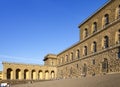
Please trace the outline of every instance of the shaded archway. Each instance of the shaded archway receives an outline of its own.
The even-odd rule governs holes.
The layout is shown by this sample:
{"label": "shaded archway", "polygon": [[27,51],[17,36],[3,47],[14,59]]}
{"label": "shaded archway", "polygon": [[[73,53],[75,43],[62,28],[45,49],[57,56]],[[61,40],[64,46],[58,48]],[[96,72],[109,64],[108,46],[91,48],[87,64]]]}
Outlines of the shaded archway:
{"label": "shaded archway", "polygon": [[10,68],[8,68],[7,71],[7,79],[11,79],[9,80],[13,79],[13,70]]}
{"label": "shaded archway", "polygon": [[47,69],[45,72],[45,79],[48,80],[49,78],[49,71]]}
{"label": "shaded archway", "polygon": [[21,70],[20,69],[16,69],[16,79],[21,79]]}
{"label": "shaded archway", "polygon": [[24,71],[24,79],[27,80],[29,79],[29,72],[26,68]]}
{"label": "shaded archway", "polygon": [[53,71],[51,71],[51,79],[55,79],[55,72]]}
{"label": "shaded archway", "polygon": [[36,80],[36,71],[34,70],[32,70],[31,75],[31,79]]}
{"label": "shaded archway", "polygon": [[38,79],[41,80],[43,79],[43,74],[42,70],[39,70],[38,75]]}

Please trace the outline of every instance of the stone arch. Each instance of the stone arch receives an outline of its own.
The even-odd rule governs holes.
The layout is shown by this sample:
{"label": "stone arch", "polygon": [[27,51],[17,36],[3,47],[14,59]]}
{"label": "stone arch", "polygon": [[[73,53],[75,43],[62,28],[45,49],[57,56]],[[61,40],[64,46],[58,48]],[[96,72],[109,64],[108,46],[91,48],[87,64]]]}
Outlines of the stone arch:
{"label": "stone arch", "polygon": [[36,72],[37,71],[33,70],[31,72],[31,79],[36,80]]}
{"label": "stone arch", "polygon": [[30,70],[26,69],[24,71],[24,79],[27,80],[31,78],[29,78],[30,74],[29,76],[29,71]]}
{"label": "stone arch", "polygon": [[49,71],[47,69],[45,72],[45,79],[48,80],[49,78]]}
{"label": "stone arch", "polygon": [[16,69],[16,79],[19,79],[20,81],[21,77],[21,70],[20,69]]}
{"label": "stone arch", "polygon": [[38,79],[41,80],[43,79],[43,72],[44,71],[40,70],[38,72]]}
{"label": "stone arch", "polygon": [[51,79],[55,79],[55,71],[53,69],[51,72]]}
{"label": "stone arch", "polygon": [[10,68],[8,68],[7,71],[7,79],[8,79],[12,80],[13,78],[13,70]]}

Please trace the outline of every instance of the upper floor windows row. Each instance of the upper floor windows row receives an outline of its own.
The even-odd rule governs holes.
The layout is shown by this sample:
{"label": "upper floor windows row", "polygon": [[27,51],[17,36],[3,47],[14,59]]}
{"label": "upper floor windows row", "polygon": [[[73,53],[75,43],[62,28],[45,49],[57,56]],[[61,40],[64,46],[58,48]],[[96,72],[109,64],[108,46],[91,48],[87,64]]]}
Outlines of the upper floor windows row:
{"label": "upper floor windows row", "polygon": [[[65,62],[73,61],[75,59],[79,59],[82,55],[83,57],[88,55],[90,53],[96,53],[98,50],[98,45],[100,46],[99,42],[98,44],[97,42],[98,41],[94,41],[91,43],[91,47],[90,50],[88,45],[83,46],[82,50],[81,48],[78,49],[74,52],[70,52],[68,56],[68,54],[61,58],[61,64]],[[101,49],[107,49],[110,45],[110,40],[109,35],[108,37],[107,35],[103,37],[101,41]],[[115,34],[115,44],[120,44],[120,28]]]}
{"label": "upper floor windows row", "polygon": [[[103,28],[107,26],[110,22],[110,15],[109,14],[105,14],[102,19],[102,26]],[[95,33],[97,31],[98,27],[98,23],[96,21],[92,23],[92,33]],[[120,4],[116,9],[115,15],[115,19],[116,19],[120,18]],[[89,33],[88,32],[88,28],[85,28],[83,32],[83,38],[84,38],[88,37]]]}

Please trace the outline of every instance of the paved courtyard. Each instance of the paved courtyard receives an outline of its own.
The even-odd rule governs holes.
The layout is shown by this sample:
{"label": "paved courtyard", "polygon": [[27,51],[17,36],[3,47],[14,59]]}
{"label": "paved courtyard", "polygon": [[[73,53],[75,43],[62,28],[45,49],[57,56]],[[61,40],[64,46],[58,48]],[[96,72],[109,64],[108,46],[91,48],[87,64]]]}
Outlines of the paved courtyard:
{"label": "paved courtyard", "polygon": [[120,74],[114,74],[110,75],[98,76],[92,77],[88,77],[84,78],[83,76],[83,78],[75,79],[69,79],[57,80],[53,81],[39,82],[34,83],[30,84],[32,83],[24,84],[14,85],[11,87],[120,87]]}

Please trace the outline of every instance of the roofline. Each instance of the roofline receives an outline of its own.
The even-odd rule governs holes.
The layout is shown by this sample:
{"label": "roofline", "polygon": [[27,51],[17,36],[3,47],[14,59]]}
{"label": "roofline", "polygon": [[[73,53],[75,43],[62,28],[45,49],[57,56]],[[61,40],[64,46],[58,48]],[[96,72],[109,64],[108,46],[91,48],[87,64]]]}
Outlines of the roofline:
{"label": "roofline", "polygon": [[[79,24],[78,28],[80,28],[80,26],[81,26],[91,18],[101,10],[106,6],[112,1],[114,0],[108,0],[103,6],[96,11],[91,15],[84,20],[81,24]],[[57,56],[72,48],[76,46],[77,45],[78,45],[83,41],[78,41],[78,42],[67,48],[58,54],[57,55]]]}
{"label": "roofline", "polygon": [[3,61],[2,64],[13,64],[17,65],[15,64],[20,65],[28,65],[33,66],[31,65],[36,66],[44,66],[39,64],[34,64],[30,63],[32,64],[28,63],[30,64],[16,62],[11,62]]}
{"label": "roofline", "polygon": [[95,15],[100,11],[112,1],[115,1],[113,0],[107,0],[109,1],[105,2],[105,4],[94,12],[94,13],[89,16],[82,22],[78,25],[78,29],[79,28],[86,22]]}
{"label": "roofline", "polygon": [[82,42],[79,41],[77,42],[71,46],[67,48],[58,54],[57,55],[57,56],[61,54],[70,49],[76,46],[76,45],[80,45],[78,44]]}
{"label": "roofline", "polygon": [[[48,59],[47,56],[51,55],[56,56],[58,55],[54,54],[48,54],[44,57],[43,61],[44,61]],[[54,59],[56,59],[55,57]]]}

